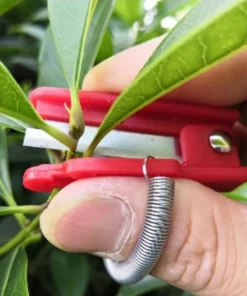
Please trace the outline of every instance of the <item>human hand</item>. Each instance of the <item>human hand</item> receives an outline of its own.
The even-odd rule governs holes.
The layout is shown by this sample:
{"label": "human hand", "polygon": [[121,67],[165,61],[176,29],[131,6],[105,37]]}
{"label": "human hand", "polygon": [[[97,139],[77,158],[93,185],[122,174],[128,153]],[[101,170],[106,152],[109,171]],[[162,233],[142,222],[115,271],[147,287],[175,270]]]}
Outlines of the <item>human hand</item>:
{"label": "human hand", "polygon": [[[189,291],[199,296],[238,296],[246,295],[247,287],[246,275],[247,271],[247,206],[228,199],[216,192],[193,181],[180,179],[175,181],[175,195],[171,229],[166,246],[161,256],[151,274],[185,290]],[[131,253],[139,237],[144,218],[148,184],[144,178],[108,178],[103,178],[80,180],[71,184],[59,192],[41,216],[41,229],[48,240],[59,248],[72,252],[82,252],[95,253],[101,256],[122,260],[127,258]],[[192,102],[200,102],[226,106],[243,103],[247,96],[247,51],[238,54],[220,65],[185,84],[167,95],[166,99],[186,100]],[[87,76],[84,85],[84,89],[97,91],[120,92],[128,86],[161,40],[156,39],[123,52],[95,67]],[[244,126],[238,123],[235,128],[243,140],[247,138]],[[246,149],[243,142],[242,148]]]}

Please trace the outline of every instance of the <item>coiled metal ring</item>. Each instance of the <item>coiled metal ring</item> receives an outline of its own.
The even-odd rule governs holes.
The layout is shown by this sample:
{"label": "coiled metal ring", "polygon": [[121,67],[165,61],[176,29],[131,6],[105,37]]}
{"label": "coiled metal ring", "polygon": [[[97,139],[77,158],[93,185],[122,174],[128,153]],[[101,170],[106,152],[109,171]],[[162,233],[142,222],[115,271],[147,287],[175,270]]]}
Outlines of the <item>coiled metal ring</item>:
{"label": "coiled metal ring", "polygon": [[[109,259],[104,259],[104,263],[107,270],[111,277],[117,282],[121,284],[133,284],[143,279],[152,269],[158,260],[166,242],[170,228],[174,193],[174,182],[172,179],[160,176],[149,179],[149,186],[145,220],[143,226],[141,235],[133,252],[126,261],[119,262],[115,262]],[[147,162],[148,158],[145,158],[143,166],[143,173],[146,178],[148,178],[147,167]]]}

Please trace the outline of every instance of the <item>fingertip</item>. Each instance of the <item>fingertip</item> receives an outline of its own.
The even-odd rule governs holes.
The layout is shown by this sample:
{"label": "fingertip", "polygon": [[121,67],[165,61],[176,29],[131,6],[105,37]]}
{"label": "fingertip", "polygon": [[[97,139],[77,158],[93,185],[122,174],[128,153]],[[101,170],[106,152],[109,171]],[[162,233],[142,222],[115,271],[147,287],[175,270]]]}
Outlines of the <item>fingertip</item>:
{"label": "fingertip", "polygon": [[62,189],[54,198],[46,210],[42,214],[40,222],[41,229],[47,240],[60,249],[71,252],[82,252],[103,254],[110,257],[114,256],[119,259],[126,254],[130,252],[132,245],[126,243],[131,235],[137,237],[142,221],[144,203],[139,202],[147,190],[146,182],[139,178],[98,178],[94,179],[79,180]]}
{"label": "fingertip", "polygon": [[55,238],[55,230],[57,218],[50,214],[50,212],[47,207],[47,209],[46,210],[42,212],[40,219],[40,228],[44,236],[49,242],[55,246],[60,249],[64,249],[62,245],[59,244]]}
{"label": "fingertip", "polygon": [[[43,234],[46,238],[50,242],[57,247],[63,250],[68,250],[68,246],[61,241],[57,237],[59,225],[65,220],[67,216],[73,209],[78,207],[82,202],[90,201],[93,200],[93,196],[87,195],[88,196],[78,195],[74,195],[73,198],[67,192],[62,190],[54,198],[46,209],[41,215],[40,220],[40,227]],[[71,193],[73,194],[73,190]]]}
{"label": "fingertip", "polygon": [[131,83],[156,48],[163,39],[165,37],[161,36],[162,37],[155,38],[150,41],[146,42],[130,48],[119,53],[111,57],[94,67],[86,76],[83,83],[83,89],[93,91],[100,91],[120,93]]}

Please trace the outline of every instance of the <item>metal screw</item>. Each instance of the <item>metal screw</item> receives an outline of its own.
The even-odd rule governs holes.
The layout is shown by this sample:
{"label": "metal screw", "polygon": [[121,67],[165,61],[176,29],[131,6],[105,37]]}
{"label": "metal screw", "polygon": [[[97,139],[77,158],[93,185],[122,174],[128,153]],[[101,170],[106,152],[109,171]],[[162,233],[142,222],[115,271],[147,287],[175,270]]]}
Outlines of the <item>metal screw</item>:
{"label": "metal screw", "polygon": [[231,136],[226,132],[222,131],[216,131],[210,135],[210,139],[209,137],[211,147],[218,152],[223,153],[229,153],[232,149],[233,145],[233,141]]}

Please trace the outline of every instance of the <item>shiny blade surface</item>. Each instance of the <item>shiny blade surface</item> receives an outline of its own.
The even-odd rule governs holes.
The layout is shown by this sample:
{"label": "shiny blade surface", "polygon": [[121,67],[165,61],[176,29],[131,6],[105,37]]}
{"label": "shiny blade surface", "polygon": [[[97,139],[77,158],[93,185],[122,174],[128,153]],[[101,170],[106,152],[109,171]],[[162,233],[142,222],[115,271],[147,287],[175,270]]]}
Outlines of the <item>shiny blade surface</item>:
{"label": "shiny blade surface", "polygon": [[[179,156],[177,156],[175,149],[175,140],[173,137],[169,137],[156,135],[144,134],[115,130],[113,130],[101,141],[95,151],[95,155],[117,157],[140,158],[144,158],[148,156],[152,156],[156,158],[171,158],[181,160]],[[67,150],[67,147],[41,130],[32,128],[27,128],[23,145],[25,146],[43,148],[58,150]],[[98,129],[97,127],[90,126],[86,126],[84,135],[83,135],[78,144],[77,151],[82,153],[86,149],[93,139]],[[69,125],[66,123],[51,121],[47,121],[49,124],[54,126],[68,134]]]}

